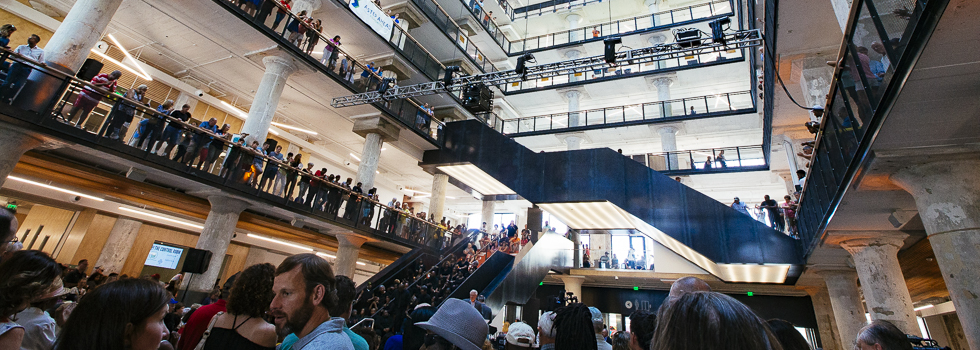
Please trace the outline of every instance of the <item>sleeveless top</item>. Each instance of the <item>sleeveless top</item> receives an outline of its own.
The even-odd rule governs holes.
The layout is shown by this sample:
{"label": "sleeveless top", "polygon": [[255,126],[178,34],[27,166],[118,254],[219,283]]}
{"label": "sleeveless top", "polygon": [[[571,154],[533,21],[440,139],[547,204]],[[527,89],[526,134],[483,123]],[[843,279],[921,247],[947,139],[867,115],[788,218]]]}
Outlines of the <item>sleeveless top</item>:
{"label": "sleeveless top", "polygon": [[237,329],[246,323],[251,317],[248,318],[240,324],[237,323],[237,314],[233,321],[233,325],[237,324],[232,329],[213,327],[210,334],[205,343],[204,350],[221,349],[248,350],[274,350],[274,347],[263,347],[254,343],[238,333]]}
{"label": "sleeveless top", "polygon": [[13,321],[8,321],[6,322],[0,322],[0,335],[4,334],[12,329],[19,328],[23,328],[23,326],[22,326],[17,323]]}

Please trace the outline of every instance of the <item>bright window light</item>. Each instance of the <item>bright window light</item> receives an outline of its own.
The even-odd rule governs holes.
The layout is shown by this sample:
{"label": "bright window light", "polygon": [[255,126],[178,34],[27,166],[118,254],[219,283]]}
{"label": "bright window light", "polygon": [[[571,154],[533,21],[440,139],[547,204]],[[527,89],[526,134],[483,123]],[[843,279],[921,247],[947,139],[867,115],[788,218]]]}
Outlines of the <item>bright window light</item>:
{"label": "bright window light", "polygon": [[313,251],[313,249],[308,247],[288,242],[276,239],[249,233],[247,235],[248,237],[257,239],[269,242],[291,247],[302,250],[309,251]]}
{"label": "bright window light", "polygon": [[30,184],[41,187],[53,190],[86,198],[101,202],[105,199],[81,193],[58,187],[34,181],[10,175],[7,179]]}
{"label": "bright window light", "polygon": [[148,211],[142,210],[138,210],[125,207],[119,207],[118,209],[123,211],[157,219],[174,223],[198,229],[200,230],[204,228],[203,226],[198,224],[169,217],[153,213]]}

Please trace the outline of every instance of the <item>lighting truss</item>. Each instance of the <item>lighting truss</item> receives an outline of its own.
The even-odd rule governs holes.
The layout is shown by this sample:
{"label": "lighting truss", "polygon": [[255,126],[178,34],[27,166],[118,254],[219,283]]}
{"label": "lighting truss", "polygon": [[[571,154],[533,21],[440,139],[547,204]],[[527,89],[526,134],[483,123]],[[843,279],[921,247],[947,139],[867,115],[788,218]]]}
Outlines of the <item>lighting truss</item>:
{"label": "lighting truss", "polygon": [[407,86],[393,86],[383,93],[374,91],[334,98],[331,105],[336,108],[355,106],[389,100],[459,91],[471,84],[480,83],[491,86],[565,75],[615,67],[622,64],[640,64],[703,54],[762,46],[762,37],[760,29],[738,31],[724,35],[724,41],[718,41],[707,38],[702,39],[701,43],[688,47],[682,47],[676,43],[656,45],[652,47],[616,52],[616,64],[609,64],[602,55],[527,67],[525,74],[519,74],[513,70],[452,78],[452,84],[447,85],[442,81],[429,82]]}

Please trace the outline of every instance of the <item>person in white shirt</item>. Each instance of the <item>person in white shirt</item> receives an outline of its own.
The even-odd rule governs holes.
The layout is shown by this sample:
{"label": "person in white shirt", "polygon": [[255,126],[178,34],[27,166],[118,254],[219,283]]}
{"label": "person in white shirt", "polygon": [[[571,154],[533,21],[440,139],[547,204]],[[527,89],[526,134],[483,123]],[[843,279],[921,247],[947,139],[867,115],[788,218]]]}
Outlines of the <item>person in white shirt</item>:
{"label": "person in white shirt", "polygon": [[[14,62],[9,69],[7,76],[0,88],[0,102],[10,103],[12,99],[17,93],[26,81],[32,69],[31,66],[20,62]],[[40,37],[33,33],[28,40],[28,44],[18,46],[14,51],[15,53],[33,61],[40,66],[45,67],[44,53],[42,49],[36,45],[40,42]]]}
{"label": "person in white shirt", "polygon": [[17,324],[23,326],[25,332],[21,346],[22,350],[52,350],[57,337],[58,326],[55,319],[50,316],[45,310],[53,308],[60,299],[68,292],[64,287],[55,290],[47,295],[40,297],[38,301],[31,303],[30,307],[16,314],[15,318]]}

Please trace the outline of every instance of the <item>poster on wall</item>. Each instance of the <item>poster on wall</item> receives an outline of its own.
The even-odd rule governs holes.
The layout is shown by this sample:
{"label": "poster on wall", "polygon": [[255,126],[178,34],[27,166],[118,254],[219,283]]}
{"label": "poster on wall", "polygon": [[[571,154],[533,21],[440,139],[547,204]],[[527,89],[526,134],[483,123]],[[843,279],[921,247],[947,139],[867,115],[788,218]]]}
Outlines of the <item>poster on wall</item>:
{"label": "poster on wall", "polygon": [[176,269],[184,250],[185,249],[153,243],[144,265],[168,269]]}
{"label": "poster on wall", "polygon": [[391,17],[386,14],[373,2],[369,0],[350,0],[349,7],[361,20],[367,24],[376,32],[387,40],[391,38],[393,27],[393,21]]}

